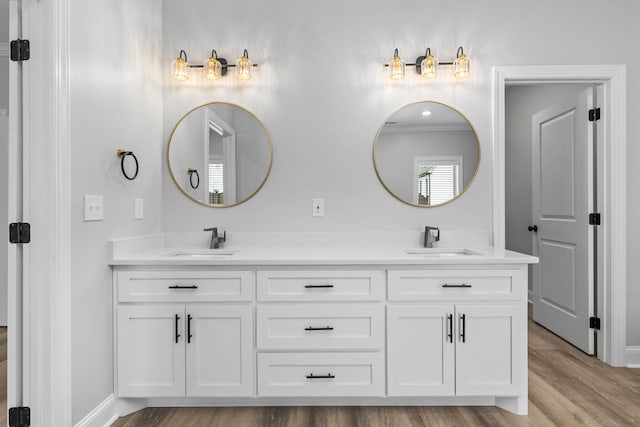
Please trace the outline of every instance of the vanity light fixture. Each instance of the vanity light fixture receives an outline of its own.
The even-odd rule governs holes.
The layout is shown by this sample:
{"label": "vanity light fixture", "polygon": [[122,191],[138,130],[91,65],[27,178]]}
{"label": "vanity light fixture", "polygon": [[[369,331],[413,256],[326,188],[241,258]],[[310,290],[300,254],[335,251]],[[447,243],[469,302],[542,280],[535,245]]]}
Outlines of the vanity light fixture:
{"label": "vanity light fixture", "polygon": [[468,56],[464,55],[462,47],[459,47],[456,55],[456,59],[453,62],[453,73],[456,78],[463,78],[469,76],[469,69],[470,61]]}
{"label": "vanity light fixture", "polygon": [[432,78],[436,78],[439,64],[438,59],[432,56],[431,53],[430,48],[427,48],[425,54],[422,61],[417,60],[421,58],[416,59],[416,64],[420,62],[420,73],[423,78],[431,79]]}
{"label": "vanity light fixture", "polygon": [[400,57],[398,53],[397,47],[394,51],[394,55],[393,58],[389,64],[385,64],[390,68],[390,72],[389,76],[391,80],[402,80],[405,76],[405,71],[406,65],[404,60]]}
{"label": "vanity light fixture", "polygon": [[394,80],[399,80],[404,78],[405,74],[405,66],[415,66],[416,72],[424,78],[429,79],[437,77],[438,71],[441,65],[453,66],[453,75],[457,78],[463,78],[469,75],[470,58],[464,54],[462,46],[458,48],[455,60],[447,62],[441,62],[431,54],[429,46],[423,56],[419,56],[414,63],[406,63],[398,56],[398,48],[394,52],[394,57],[390,63],[383,65],[390,68],[390,72],[389,77]]}
{"label": "vanity light fixture", "polygon": [[252,69],[259,66],[251,62],[249,58],[247,49],[245,49],[242,57],[234,64],[229,64],[225,58],[218,57],[215,49],[211,51],[211,56],[203,61],[203,65],[189,64],[186,52],[181,50],[178,58],[172,61],[172,69],[171,71],[173,79],[177,81],[188,81],[191,68],[202,68],[204,77],[210,80],[218,80],[227,74],[229,67],[237,68],[237,75],[239,79],[246,80],[251,79],[252,75]]}
{"label": "vanity light fixture", "polygon": [[225,66],[227,65],[226,59],[222,58],[218,59],[216,50],[212,50],[210,57],[204,60],[203,69],[203,74],[205,78],[212,80],[217,80],[221,78],[227,72],[227,68],[225,67],[223,69],[223,62]]}
{"label": "vanity light fixture", "polygon": [[174,80],[181,81],[185,81],[189,79],[189,65],[186,52],[183,50],[181,50],[178,58],[172,61],[172,75]]}

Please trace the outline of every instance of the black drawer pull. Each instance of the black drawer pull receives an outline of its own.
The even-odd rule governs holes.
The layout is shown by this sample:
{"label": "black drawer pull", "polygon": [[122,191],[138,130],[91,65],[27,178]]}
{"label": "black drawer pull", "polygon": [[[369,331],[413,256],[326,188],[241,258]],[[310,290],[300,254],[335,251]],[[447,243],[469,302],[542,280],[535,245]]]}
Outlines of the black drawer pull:
{"label": "black drawer pull", "polygon": [[331,284],[316,285],[310,284],[304,285],[306,286],[304,287],[308,289],[319,288],[332,288],[335,286]]}
{"label": "black drawer pull", "polygon": [[325,326],[327,327],[307,327],[306,326],[305,331],[317,331],[330,330],[334,330],[334,328],[329,326]]}
{"label": "black drawer pull", "polygon": [[198,286],[196,285],[173,285],[169,286],[169,289],[198,289]]}
{"label": "black drawer pull", "polygon": [[193,318],[189,313],[187,320],[187,343],[191,343],[192,336],[191,331],[191,321]]}
{"label": "black drawer pull", "polygon": [[180,316],[177,314],[175,314],[175,343],[178,343],[179,341],[179,337],[181,336],[179,333],[179,322]]}
{"label": "black drawer pull", "polygon": [[463,284],[459,284],[451,285],[446,283],[441,286],[444,288],[471,288],[472,286],[472,285],[461,283]]}
{"label": "black drawer pull", "polygon": [[448,320],[448,330],[447,337],[450,343],[453,343],[453,316],[454,315],[450,314],[447,316]]}
{"label": "black drawer pull", "polygon": [[335,377],[335,376],[329,373],[330,374],[324,375],[314,375],[313,373],[311,374],[306,376],[307,379],[334,379]]}
{"label": "black drawer pull", "polygon": [[463,344],[464,343],[466,342],[466,315],[464,314],[463,313],[460,317],[462,325],[461,327],[460,338]]}

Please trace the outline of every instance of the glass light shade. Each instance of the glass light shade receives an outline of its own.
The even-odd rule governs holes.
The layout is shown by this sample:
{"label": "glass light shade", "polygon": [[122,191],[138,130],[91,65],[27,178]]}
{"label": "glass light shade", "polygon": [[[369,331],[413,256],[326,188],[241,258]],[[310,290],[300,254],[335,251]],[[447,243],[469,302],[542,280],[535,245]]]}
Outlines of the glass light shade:
{"label": "glass light shade", "polygon": [[187,61],[181,57],[180,57],[173,61],[172,62],[172,75],[174,80],[181,81],[185,81],[189,79],[189,65]]}
{"label": "glass light shade", "polygon": [[439,64],[438,59],[431,55],[427,55],[421,62],[421,76],[428,79],[435,78],[437,74]]}
{"label": "glass light shade", "polygon": [[214,55],[204,60],[203,69],[203,73],[206,78],[212,80],[219,80],[222,76],[222,64]]}
{"label": "glass light shade", "polygon": [[252,73],[253,63],[249,60],[247,50],[245,50],[243,55],[236,63],[236,68],[238,77],[243,80],[248,80],[252,78]]}
{"label": "glass light shade", "polygon": [[470,65],[470,58],[462,53],[453,61],[453,73],[456,78],[464,78],[469,75]]}
{"label": "glass light shade", "polygon": [[394,56],[392,60],[389,64],[390,71],[389,78],[393,80],[399,80],[404,78],[405,76],[406,63],[398,54],[397,48],[394,53]]}

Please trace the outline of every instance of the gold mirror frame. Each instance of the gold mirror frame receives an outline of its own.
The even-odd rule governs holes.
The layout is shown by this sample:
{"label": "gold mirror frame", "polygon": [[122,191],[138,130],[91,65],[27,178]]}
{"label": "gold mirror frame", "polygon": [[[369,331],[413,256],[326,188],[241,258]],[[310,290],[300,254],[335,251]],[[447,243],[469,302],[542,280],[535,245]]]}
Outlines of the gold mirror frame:
{"label": "gold mirror frame", "polygon": [[[170,175],[174,183],[181,193],[191,200],[203,206],[211,208],[227,208],[239,205],[247,201],[260,191],[269,177],[273,161],[273,146],[269,135],[263,123],[255,114],[243,107],[234,103],[222,101],[214,101],[201,104],[189,110],[180,118],[174,126],[169,137],[165,157]],[[269,150],[269,161],[264,178],[255,190],[249,195],[243,199],[232,204],[225,205],[219,204],[208,204],[193,197],[184,190],[174,174],[169,155],[173,137],[178,127],[187,116],[198,109],[211,105],[217,104],[222,104],[238,108],[249,114],[260,126],[264,133]]]}
{"label": "gold mirror frame", "polygon": [[[478,135],[474,127],[466,116],[453,106],[439,101],[429,100],[421,100],[404,105],[391,113],[378,129],[374,141],[372,152],[373,163],[375,172],[380,182],[387,192],[396,199],[408,205],[423,208],[430,208],[443,206],[456,200],[465,193],[474,181],[478,173],[481,160],[481,148]],[[450,109],[455,112],[463,118],[469,126],[475,137],[475,141],[477,146],[477,160],[474,172],[472,176],[467,183],[458,194],[445,202],[433,205],[423,205],[408,201],[396,194],[385,182],[382,177],[376,159],[376,149],[379,137],[384,128],[389,122],[392,117],[405,108],[426,103],[437,104]]]}

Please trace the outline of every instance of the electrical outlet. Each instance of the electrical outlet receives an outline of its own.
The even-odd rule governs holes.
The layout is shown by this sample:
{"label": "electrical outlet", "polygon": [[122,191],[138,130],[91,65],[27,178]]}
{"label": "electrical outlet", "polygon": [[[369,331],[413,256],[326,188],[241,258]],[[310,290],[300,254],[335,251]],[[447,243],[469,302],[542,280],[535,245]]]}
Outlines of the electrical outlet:
{"label": "electrical outlet", "polygon": [[315,198],[317,199],[313,199],[313,201],[312,216],[316,217],[320,217],[324,216],[325,207],[324,206],[324,199],[320,198]]}
{"label": "electrical outlet", "polygon": [[104,215],[103,196],[91,195],[84,195],[84,221],[101,221],[104,219]]}

